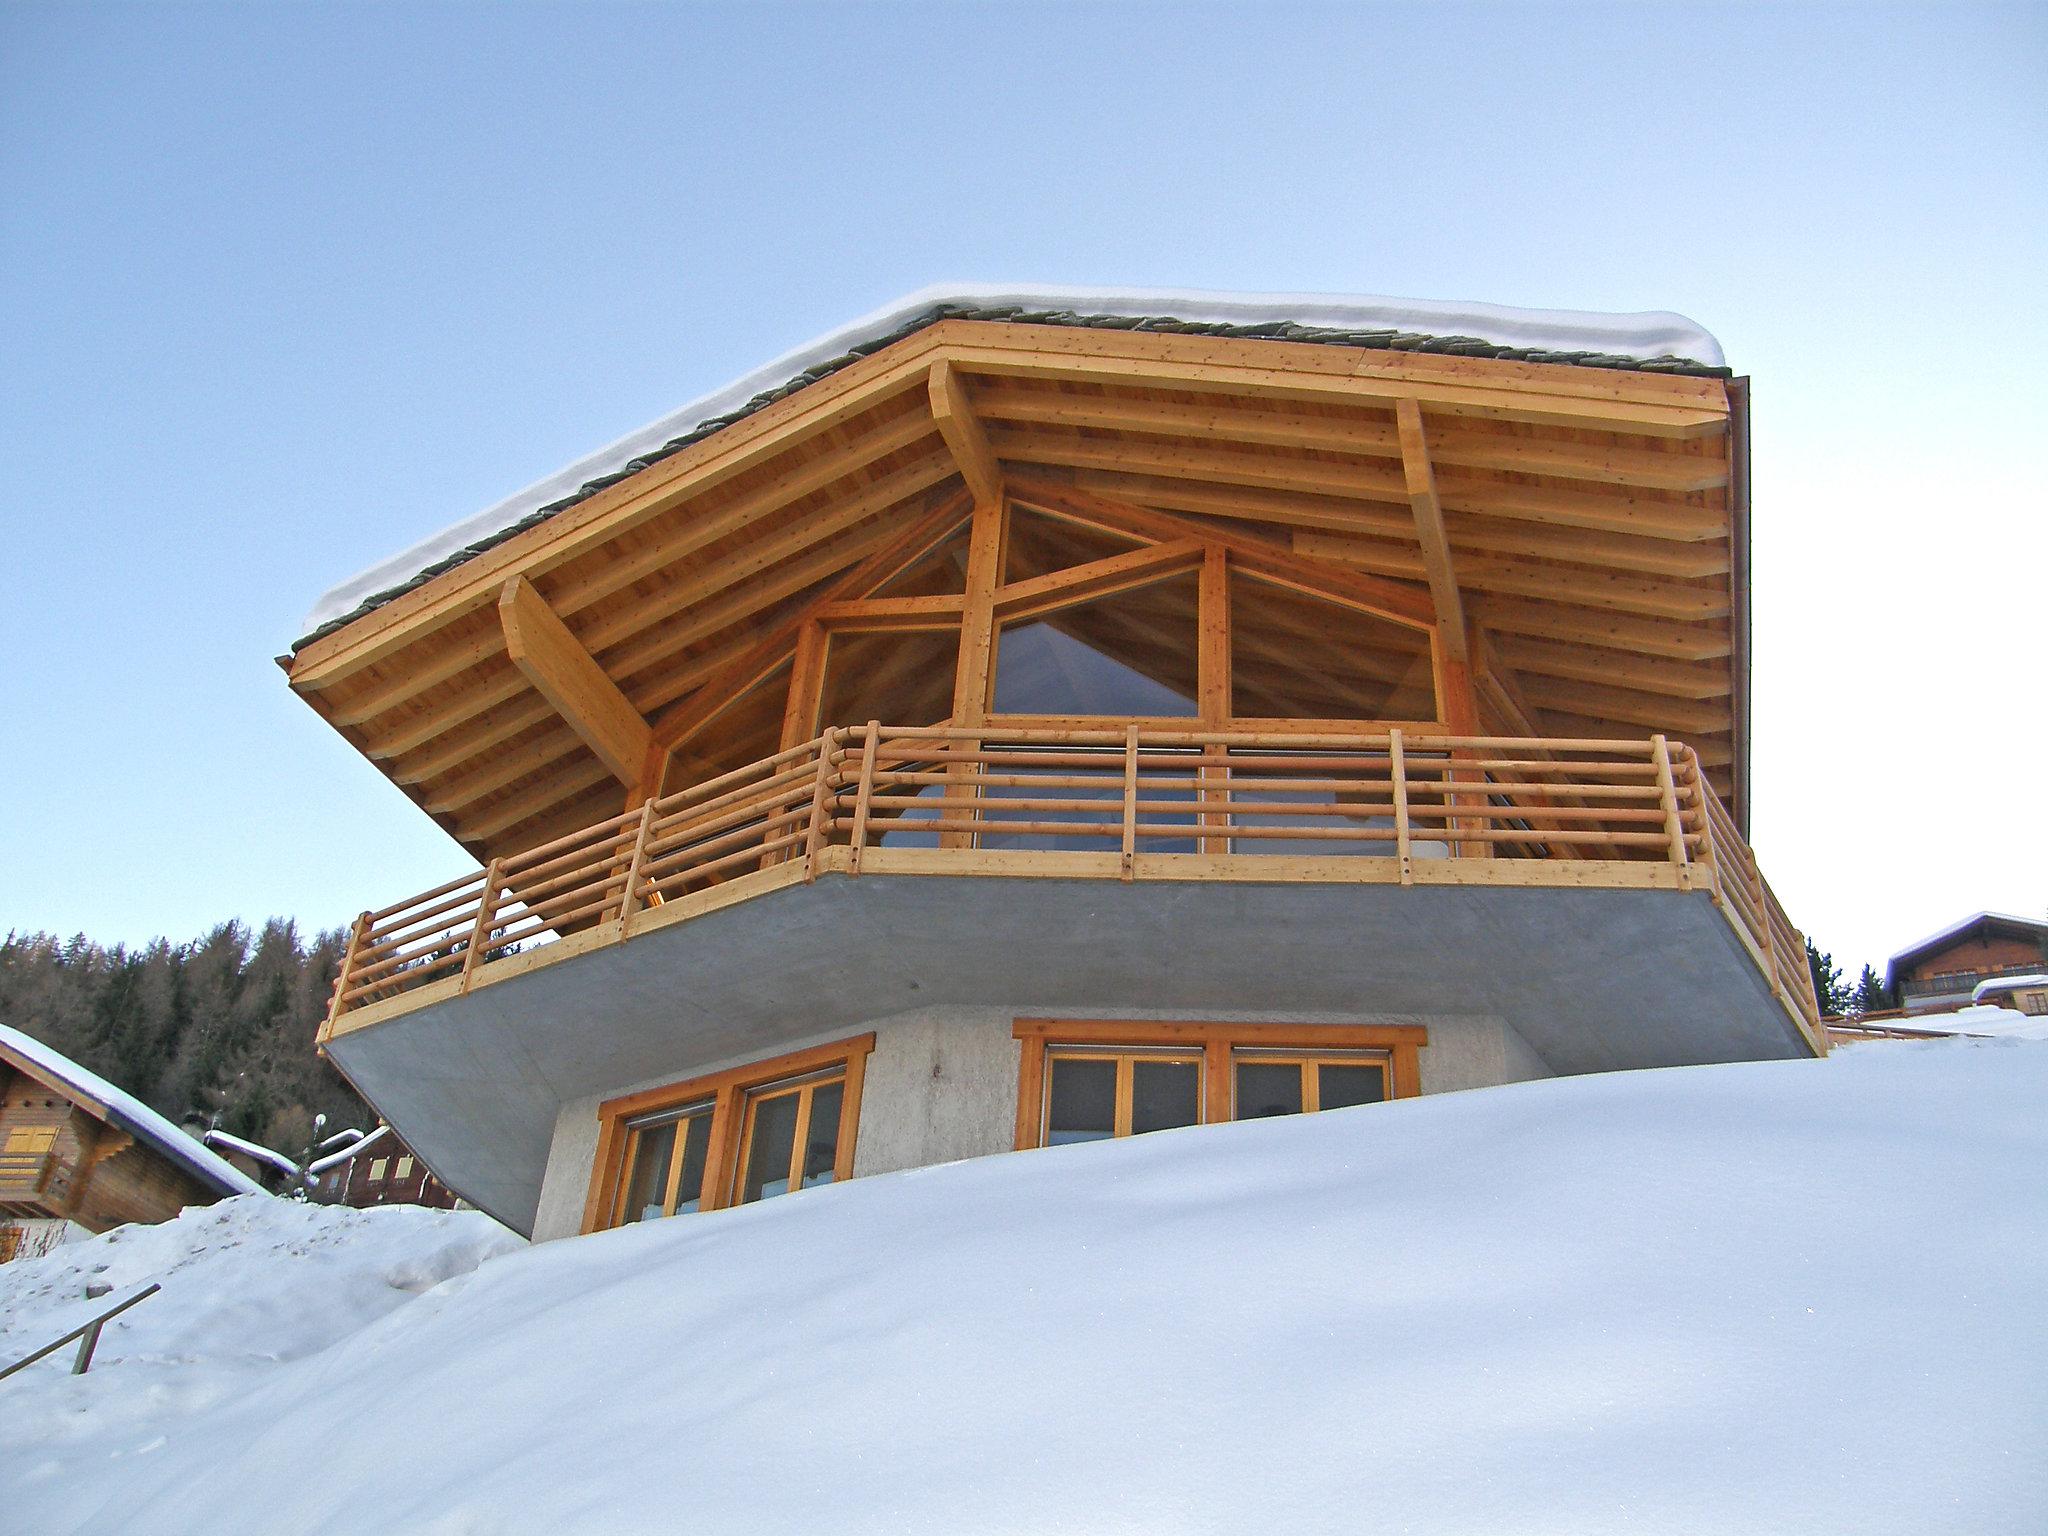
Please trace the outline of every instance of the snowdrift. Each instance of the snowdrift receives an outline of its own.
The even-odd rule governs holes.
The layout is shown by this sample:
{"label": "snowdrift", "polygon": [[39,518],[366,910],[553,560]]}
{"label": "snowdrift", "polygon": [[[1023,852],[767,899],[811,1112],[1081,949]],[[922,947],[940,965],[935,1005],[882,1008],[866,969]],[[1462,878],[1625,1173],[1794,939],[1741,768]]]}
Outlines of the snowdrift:
{"label": "snowdrift", "polygon": [[[301,1208],[303,1232],[228,1208],[240,1245],[179,1262],[208,1213],[160,1229],[165,1294],[132,1313],[138,1333],[80,1380],[50,1362],[0,1385],[0,1506],[17,1529],[176,1532],[1741,1532],[2015,1532],[2048,1529],[2048,1129],[2048,1045],[2003,1041],[1861,1044],[1824,1061],[1613,1074],[1034,1152],[860,1181],[740,1209],[498,1255],[412,1298],[381,1259],[359,1272],[387,1314],[336,1337],[344,1307],[317,1305],[295,1341],[280,1291],[303,1297],[288,1251],[343,1215]],[[52,1302],[93,1246],[18,1268],[54,1278],[47,1292],[7,1275],[8,1344],[62,1321]],[[419,1225],[420,1280],[484,1256],[488,1243],[449,1259],[451,1228]],[[255,1363],[220,1318],[241,1307],[273,1320]],[[396,1225],[337,1234],[335,1249],[393,1237]]]}

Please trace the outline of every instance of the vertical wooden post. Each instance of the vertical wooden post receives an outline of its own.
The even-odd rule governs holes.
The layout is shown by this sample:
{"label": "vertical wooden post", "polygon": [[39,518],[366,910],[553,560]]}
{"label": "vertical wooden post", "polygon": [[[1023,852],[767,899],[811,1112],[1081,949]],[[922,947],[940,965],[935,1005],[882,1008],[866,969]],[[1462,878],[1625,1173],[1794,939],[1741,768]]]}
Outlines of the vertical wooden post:
{"label": "vertical wooden post", "polygon": [[655,817],[655,801],[651,798],[644,802],[640,821],[621,894],[621,908],[619,920],[619,935],[622,940],[629,936],[634,916],[637,888],[645,862]]}
{"label": "vertical wooden post", "polygon": [[1697,756],[1691,747],[1681,745],[1689,793],[1693,808],[1698,814],[1701,830],[1699,863],[1705,867],[1710,898],[1717,908],[1724,907],[1725,899],[1721,886],[1725,876],[1717,853],[1715,832],[1706,797],[1711,791],[1707,788]]}
{"label": "vertical wooden post", "polygon": [[[1432,638],[1432,657],[1437,687],[1439,710],[1451,736],[1478,736],[1479,716],[1470,663],[1453,653],[1441,625]],[[1486,827],[1487,818],[1469,814],[1471,809],[1484,809],[1485,795],[1458,789],[1460,785],[1484,781],[1482,773],[1460,764],[1469,763],[1476,755],[1470,748],[1451,748],[1450,765],[1445,774],[1446,803],[1452,835]],[[1464,838],[1454,843],[1454,853],[1459,858],[1491,857],[1493,845],[1483,840]]]}
{"label": "vertical wooden post", "polygon": [[1671,862],[1681,871],[1681,889],[1692,889],[1692,875],[1671,763],[1667,739],[1661,732],[1652,738],[1652,749]]}
{"label": "vertical wooden post", "polygon": [[460,975],[460,991],[465,994],[470,990],[473,973],[482,952],[487,947],[492,921],[496,912],[501,860],[494,858],[487,867],[479,901],[479,905]]}
{"label": "vertical wooden post", "polygon": [[869,833],[869,820],[876,769],[880,728],[878,720],[870,720],[865,727],[865,739],[854,810],[849,867],[848,873],[856,877],[860,873]]}
{"label": "vertical wooden post", "polygon": [[[971,525],[952,716],[954,726],[980,726],[986,718],[995,643],[994,595],[1001,582],[1006,515],[1002,501],[977,499]],[[946,798],[974,798],[979,775],[972,764],[959,764],[948,770]],[[939,834],[940,848],[971,848],[973,832],[949,831]],[[953,743],[953,750],[969,755],[978,754],[982,744],[977,736]],[[947,820],[957,817],[957,808],[946,811]]]}
{"label": "vertical wooden post", "polygon": [[[1231,717],[1231,619],[1227,556],[1221,545],[1206,547],[1198,581],[1198,702],[1201,721],[1215,730],[1227,726]],[[1219,795],[1228,800],[1228,747],[1215,743],[1203,745],[1201,765],[1197,771],[1197,797],[1205,802]],[[1198,846],[1205,855],[1229,852],[1229,812],[1204,809],[1198,819],[1204,833]]]}
{"label": "vertical wooden post", "polygon": [[819,717],[829,636],[823,625],[813,619],[799,629],[794,653],[778,750],[785,751],[797,746],[818,731],[821,725]]}
{"label": "vertical wooden post", "polygon": [[827,809],[832,784],[833,755],[842,733],[838,728],[828,728],[818,739],[816,775],[805,847],[804,881],[809,884],[815,880],[820,851],[825,844]]}
{"label": "vertical wooden post", "polygon": [[1138,792],[1139,742],[1139,727],[1133,723],[1127,730],[1124,765],[1120,878],[1127,883],[1133,878],[1134,868]]}
{"label": "vertical wooden post", "polygon": [[352,925],[335,981],[326,1022],[321,1034],[323,1039],[331,1034],[334,1025],[344,1007],[343,1001],[351,981],[351,975],[356,966],[360,950],[371,924],[371,913],[364,909]]}
{"label": "vertical wooden post", "polygon": [[1411,832],[1405,764],[1403,733],[1399,728],[1392,728],[1389,734],[1390,772],[1393,799],[1397,849],[1401,884],[1412,885],[1413,875]]}

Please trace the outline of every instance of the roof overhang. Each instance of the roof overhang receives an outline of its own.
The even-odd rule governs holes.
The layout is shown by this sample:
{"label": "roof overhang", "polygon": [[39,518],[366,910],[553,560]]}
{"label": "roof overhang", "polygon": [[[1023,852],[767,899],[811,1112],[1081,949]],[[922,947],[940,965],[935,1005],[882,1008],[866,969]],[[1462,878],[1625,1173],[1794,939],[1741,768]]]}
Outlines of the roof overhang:
{"label": "roof overhang", "polygon": [[1240,534],[1428,603],[1434,577],[1403,476],[1400,411],[1427,425],[1441,503],[1441,544],[1485,651],[1486,690],[1503,734],[1580,736],[1663,731],[1692,743],[1741,820],[1747,753],[1746,395],[1714,364],[1513,351],[1499,343],[1231,322],[1088,324],[1086,316],[1012,313],[1006,318],[941,318],[878,337],[560,499],[477,536],[373,605],[347,613],[284,660],[293,688],[479,859],[526,846],[616,811],[633,780],[631,757],[761,635],[970,499],[955,445],[934,407],[933,378],[945,370],[1016,496],[1088,496]]}

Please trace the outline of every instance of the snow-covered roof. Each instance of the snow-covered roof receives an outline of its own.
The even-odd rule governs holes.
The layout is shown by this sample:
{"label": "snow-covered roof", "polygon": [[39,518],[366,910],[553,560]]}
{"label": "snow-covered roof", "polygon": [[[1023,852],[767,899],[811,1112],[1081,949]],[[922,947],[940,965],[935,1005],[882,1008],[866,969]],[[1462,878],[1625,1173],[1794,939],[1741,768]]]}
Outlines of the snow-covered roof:
{"label": "snow-covered roof", "polygon": [[109,1121],[185,1167],[203,1181],[226,1194],[265,1194],[263,1187],[177,1127],[149,1106],[42,1042],[8,1026],[0,1025],[0,1055],[12,1055],[23,1068],[46,1078],[106,1111]]}
{"label": "snow-covered roof", "polygon": [[333,1168],[347,1163],[390,1134],[389,1124],[382,1124],[346,1146],[309,1163],[307,1171],[315,1175],[322,1174]]}
{"label": "snow-covered roof", "polygon": [[2048,973],[2032,973],[2028,974],[1990,978],[1978,983],[1972,993],[1972,1002],[1980,1002],[1988,996],[2040,987],[2048,987]]}
{"label": "snow-covered roof", "polygon": [[302,644],[537,520],[808,383],[927,325],[949,318],[1192,331],[1608,367],[1703,373],[1725,372],[1723,351],[1712,334],[1682,315],[1659,311],[1624,313],[1529,309],[1475,302],[1316,294],[1250,294],[1187,289],[943,284],[921,289],[770,361],[448,528],[366,569],[322,594],[306,617]]}
{"label": "snow-covered roof", "polygon": [[296,1176],[299,1168],[290,1158],[269,1148],[213,1127],[207,1131],[205,1139],[207,1144],[239,1153],[288,1177]]}
{"label": "snow-covered roof", "polygon": [[2048,921],[2018,915],[1985,910],[1971,914],[1896,952],[1889,958],[1887,966],[1887,986],[1896,986],[1898,969],[1927,951],[1962,936],[1980,923],[1993,922],[2007,924],[2048,936]]}

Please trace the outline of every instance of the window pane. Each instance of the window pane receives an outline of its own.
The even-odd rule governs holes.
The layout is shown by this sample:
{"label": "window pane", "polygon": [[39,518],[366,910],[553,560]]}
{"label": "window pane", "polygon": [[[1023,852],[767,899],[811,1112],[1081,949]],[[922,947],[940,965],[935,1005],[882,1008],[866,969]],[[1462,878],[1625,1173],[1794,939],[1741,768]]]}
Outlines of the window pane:
{"label": "window pane", "polygon": [[712,1115],[708,1108],[680,1122],[684,1141],[681,1172],[678,1180],[676,1214],[683,1214],[699,1210],[708,1149]]}
{"label": "window pane", "polygon": [[1196,577],[1189,572],[1128,592],[1089,601],[1003,627],[997,643],[993,708],[997,714],[1032,714],[1190,717],[1196,714]]}
{"label": "window pane", "polygon": [[819,1085],[812,1093],[801,1179],[802,1186],[830,1183],[834,1176],[839,1128],[843,1099],[843,1084],[837,1081]]}
{"label": "window pane", "polygon": [[1200,1117],[1200,1068],[1196,1062],[1139,1060],[1133,1061],[1132,1133],[1139,1133],[1197,1124]]}
{"label": "window pane", "polygon": [[1051,1076],[1048,1097],[1048,1145],[1057,1145],[1113,1137],[1115,1129],[1116,1063],[1109,1059],[1054,1058],[1048,1063]]}
{"label": "window pane", "polygon": [[1301,1069],[1297,1063],[1241,1062],[1236,1065],[1236,1118],[1240,1120],[1302,1112]]}
{"label": "window pane", "polygon": [[834,634],[829,641],[821,700],[820,726],[860,725],[872,718],[891,725],[929,725],[951,717],[959,634],[957,628],[942,631],[854,632]]}
{"label": "window pane", "polygon": [[644,1128],[634,1133],[632,1160],[623,1197],[619,1204],[619,1221],[624,1224],[661,1217],[676,1129],[673,1121]]}
{"label": "window pane", "polygon": [[787,1192],[800,1095],[792,1092],[750,1101],[751,1139],[739,1203],[745,1203]]}
{"label": "window pane", "polygon": [[1319,1074],[1319,1108],[1325,1110],[1382,1102],[1386,1096],[1383,1069],[1377,1065],[1340,1065],[1325,1063],[1316,1068]]}
{"label": "window pane", "polygon": [[1231,576],[1232,675],[1233,714],[1253,717],[1399,719],[1428,720],[1437,716],[1429,640],[1427,633],[1235,572]]}

